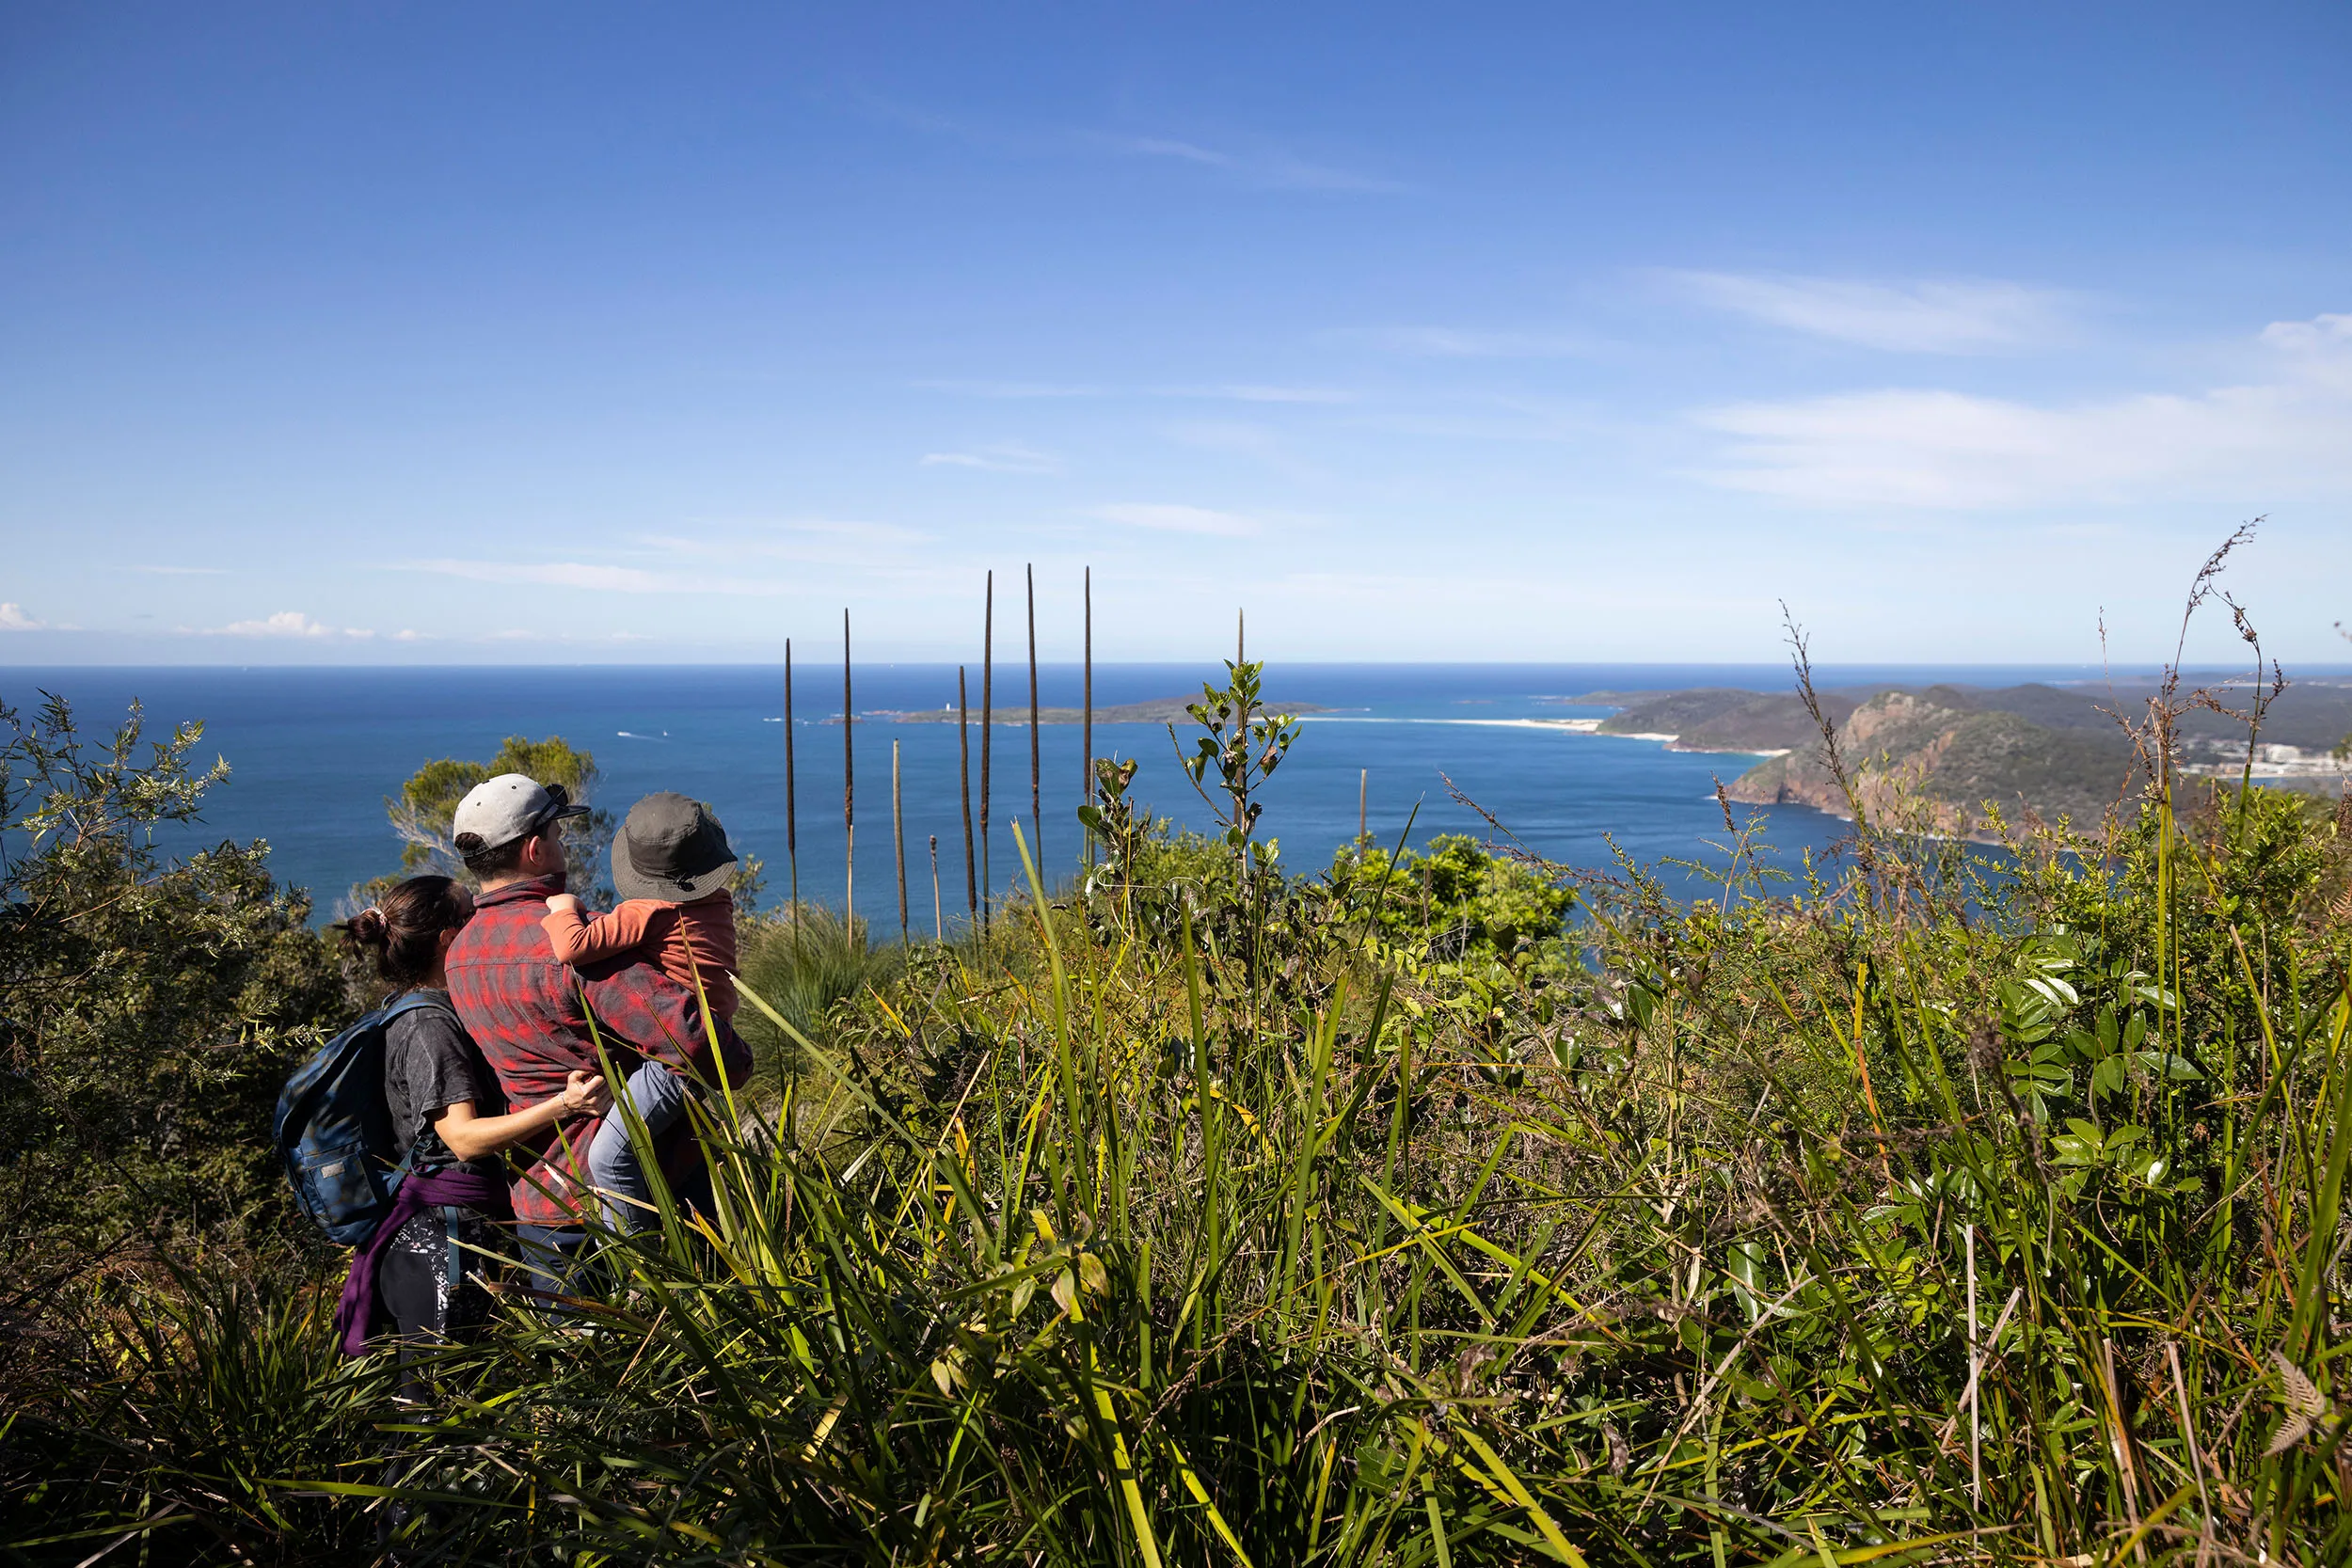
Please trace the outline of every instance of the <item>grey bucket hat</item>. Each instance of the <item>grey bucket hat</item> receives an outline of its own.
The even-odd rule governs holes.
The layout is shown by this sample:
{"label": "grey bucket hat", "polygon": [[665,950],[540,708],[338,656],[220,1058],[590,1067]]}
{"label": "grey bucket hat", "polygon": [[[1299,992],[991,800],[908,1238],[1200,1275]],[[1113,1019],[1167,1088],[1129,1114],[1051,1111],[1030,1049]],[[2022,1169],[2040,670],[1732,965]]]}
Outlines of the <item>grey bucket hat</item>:
{"label": "grey bucket hat", "polygon": [[612,848],[612,885],[622,897],[690,903],[724,886],[738,864],[721,825],[704,805],[681,794],[665,791],[644,797],[632,806]]}

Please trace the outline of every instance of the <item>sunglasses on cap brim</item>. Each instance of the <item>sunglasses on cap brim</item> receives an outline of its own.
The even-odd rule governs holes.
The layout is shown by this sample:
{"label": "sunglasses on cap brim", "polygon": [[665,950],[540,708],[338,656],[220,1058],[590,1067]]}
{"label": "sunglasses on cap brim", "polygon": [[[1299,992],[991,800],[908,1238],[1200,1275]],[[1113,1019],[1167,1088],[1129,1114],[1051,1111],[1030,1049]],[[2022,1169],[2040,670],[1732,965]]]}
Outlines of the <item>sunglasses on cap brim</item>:
{"label": "sunglasses on cap brim", "polygon": [[584,816],[589,814],[587,806],[572,804],[565,785],[559,784],[543,785],[548,797],[548,804],[522,836],[529,836],[542,832],[564,818]]}

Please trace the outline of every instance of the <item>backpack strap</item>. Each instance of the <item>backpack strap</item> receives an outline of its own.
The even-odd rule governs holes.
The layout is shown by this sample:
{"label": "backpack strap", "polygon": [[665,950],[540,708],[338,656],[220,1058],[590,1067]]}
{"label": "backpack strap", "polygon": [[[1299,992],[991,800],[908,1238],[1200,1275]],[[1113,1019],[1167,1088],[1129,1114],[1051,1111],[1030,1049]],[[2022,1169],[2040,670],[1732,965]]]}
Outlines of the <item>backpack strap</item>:
{"label": "backpack strap", "polygon": [[443,1303],[444,1328],[449,1315],[454,1308],[465,1282],[465,1256],[459,1233],[464,1209],[453,1205],[443,1205],[440,1211],[444,1227],[444,1238],[447,1250],[447,1271],[448,1291]]}
{"label": "backpack strap", "polygon": [[380,1014],[381,1023],[387,1027],[393,1019],[405,1013],[423,1008],[437,1008],[456,1018],[453,1006],[432,992],[421,990],[411,990],[404,992],[383,1007]]}
{"label": "backpack strap", "polygon": [[[412,990],[361,1016],[329,1041],[329,1048],[343,1046],[346,1052],[357,1049],[360,1038],[371,1030],[380,1036],[396,1015],[433,1003],[428,999]],[[282,1146],[287,1129],[299,1131],[314,1113],[320,1101],[334,1089],[335,1073],[320,1072],[304,1088],[299,1098],[290,1103],[281,1097],[273,1123]],[[324,1050],[302,1071],[315,1071],[326,1059]]]}
{"label": "backpack strap", "polygon": [[421,1135],[411,1141],[409,1148],[384,1179],[384,1190],[388,1197],[396,1196],[407,1175],[421,1139]]}

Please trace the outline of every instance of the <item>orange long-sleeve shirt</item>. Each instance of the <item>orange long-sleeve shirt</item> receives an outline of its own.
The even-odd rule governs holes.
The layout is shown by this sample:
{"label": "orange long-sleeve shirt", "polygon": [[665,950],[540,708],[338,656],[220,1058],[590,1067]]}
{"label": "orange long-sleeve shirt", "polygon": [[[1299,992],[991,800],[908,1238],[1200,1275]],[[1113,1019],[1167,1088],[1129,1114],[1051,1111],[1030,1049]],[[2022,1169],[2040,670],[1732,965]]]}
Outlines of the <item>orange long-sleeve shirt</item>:
{"label": "orange long-sleeve shirt", "polygon": [[576,967],[636,951],[652,959],[667,975],[691,989],[696,984],[697,970],[712,1013],[731,1022],[740,1002],[729,979],[738,963],[738,939],[730,892],[723,889],[688,903],[644,899],[626,899],[611,911],[591,918],[575,907],[550,911],[541,923],[560,960]]}

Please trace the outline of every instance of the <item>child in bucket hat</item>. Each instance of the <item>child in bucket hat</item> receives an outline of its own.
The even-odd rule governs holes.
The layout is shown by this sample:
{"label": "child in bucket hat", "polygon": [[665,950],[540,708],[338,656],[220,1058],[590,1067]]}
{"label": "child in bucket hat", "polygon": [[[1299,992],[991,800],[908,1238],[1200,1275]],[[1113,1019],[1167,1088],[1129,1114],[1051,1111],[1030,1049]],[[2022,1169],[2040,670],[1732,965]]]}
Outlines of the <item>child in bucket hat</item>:
{"label": "child in bucket hat", "polygon": [[[739,1003],[729,978],[738,961],[738,940],[728,881],[738,863],[721,826],[706,806],[681,794],[665,791],[647,796],[632,807],[612,849],[612,881],[623,901],[610,912],[590,918],[577,896],[553,895],[542,925],[559,959],[577,968],[632,955],[652,961],[689,990],[699,987],[712,1015],[731,1021]],[[613,1227],[627,1234],[652,1223],[651,1188],[622,1115],[611,1114],[600,1124],[585,1162],[591,1181],[607,1196],[606,1214]],[[657,1136],[675,1123],[686,1106],[687,1082],[659,1061],[647,1060],[628,1076],[613,1099],[627,1099],[650,1133]]]}

